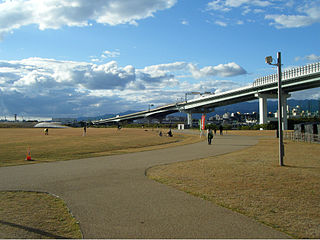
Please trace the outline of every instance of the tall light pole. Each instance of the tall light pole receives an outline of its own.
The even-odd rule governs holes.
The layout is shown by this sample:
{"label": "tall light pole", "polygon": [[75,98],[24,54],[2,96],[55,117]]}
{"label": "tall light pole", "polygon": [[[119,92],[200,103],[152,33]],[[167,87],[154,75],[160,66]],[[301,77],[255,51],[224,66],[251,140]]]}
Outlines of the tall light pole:
{"label": "tall light pole", "polygon": [[266,57],[265,60],[267,64],[277,66],[278,68],[278,124],[279,142],[279,164],[280,166],[284,166],[283,160],[284,152],[283,138],[282,123],[282,89],[281,82],[282,78],[281,63],[281,52],[278,52],[277,55],[277,63],[275,64],[271,63],[273,62],[273,58],[270,56]]}
{"label": "tall light pole", "polygon": [[154,106],[154,104],[149,104],[148,109],[149,112],[150,110],[150,108]]}

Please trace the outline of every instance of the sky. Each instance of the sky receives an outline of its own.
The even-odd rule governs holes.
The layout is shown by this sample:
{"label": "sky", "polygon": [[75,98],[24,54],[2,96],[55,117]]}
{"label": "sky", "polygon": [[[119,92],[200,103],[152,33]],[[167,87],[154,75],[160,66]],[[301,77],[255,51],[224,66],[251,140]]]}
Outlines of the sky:
{"label": "sky", "polygon": [[[190,91],[218,93],[252,84],[256,78],[275,73],[276,69],[263,61],[267,55],[276,58],[278,50],[282,53],[283,70],[320,61],[320,0],[117,0],[0,0],[0,117],[18,115],[27,119],[31,117],[92,117],[105,114],[124,112],[130,110],[146,110],[151,104],[155,107],[179,101]],[[300,99],[320,99],[320,88],[310,90],[293,93],[291,98]]]}

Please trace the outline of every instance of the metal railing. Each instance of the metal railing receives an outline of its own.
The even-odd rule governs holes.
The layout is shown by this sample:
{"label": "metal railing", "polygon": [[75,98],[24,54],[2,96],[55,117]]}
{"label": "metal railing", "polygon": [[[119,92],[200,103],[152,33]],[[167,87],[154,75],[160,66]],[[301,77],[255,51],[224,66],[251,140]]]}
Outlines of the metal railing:
{"label": "metal railing", "polygon": [[320,143],[320,135],[318,134],[305,133],[297,132],[284,132],[284,139],[295,141],[303,142],[314,143]]}
{"label": "metal railing", "polygon": [[[320,72],[320,62],[316,63],[310,64],[304,66],[291,69],[287,70],[282,72],[282,81],[285,80],[298,77]],[[258,86],[270,83],[273,83],[278,81],[278,74],[274,74],[266,76],[257,79],[254,81],[253,86]]]}

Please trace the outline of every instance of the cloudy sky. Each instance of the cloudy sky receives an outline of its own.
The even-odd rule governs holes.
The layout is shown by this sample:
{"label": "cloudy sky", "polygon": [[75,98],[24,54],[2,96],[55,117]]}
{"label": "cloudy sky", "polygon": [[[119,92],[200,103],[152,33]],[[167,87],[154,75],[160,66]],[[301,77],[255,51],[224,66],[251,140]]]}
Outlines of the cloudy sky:
{"label": "cloudy sky", "polygon": [[[250,84],[257,78],[277,71],[264,63],[264,58],[270,55],[276,57],[277,51],[281,51],[284,69],[320,61],[320,0],[133,0],[0,0],[0,116],[11,116],[15,113],[26,118],[31,117],[65,117],[94,116],[131,110],[147,110],[149,103],[157,106],[174,102],[184,97],[186,92],[193,91],[221,92]],[[293,98],[309,98],[318,99],[320,95],[319,88],[293,94]]]}

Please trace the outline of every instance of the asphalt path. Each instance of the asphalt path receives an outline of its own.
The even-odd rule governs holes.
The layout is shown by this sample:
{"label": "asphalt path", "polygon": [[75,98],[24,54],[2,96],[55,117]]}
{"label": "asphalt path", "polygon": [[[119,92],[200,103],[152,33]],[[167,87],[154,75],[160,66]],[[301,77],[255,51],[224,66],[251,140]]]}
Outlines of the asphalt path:
{"label": "asphalt path", "polygon": [[186,193],[148,179],[145,175],[145,171],[150,167],[157,165],[203,158],[239,150],[257,144],[257,137],[234,136],[226,135],[213,138],[213,145],[209,145],[205,142],[151,151],[85,159],[26,165],[0,168],[0,190],[18,190],[50,192],[63,198],[73,214],[80,222],[80,226],[85,238],[222,238],[287,238],[290,237],[252,219]]}

